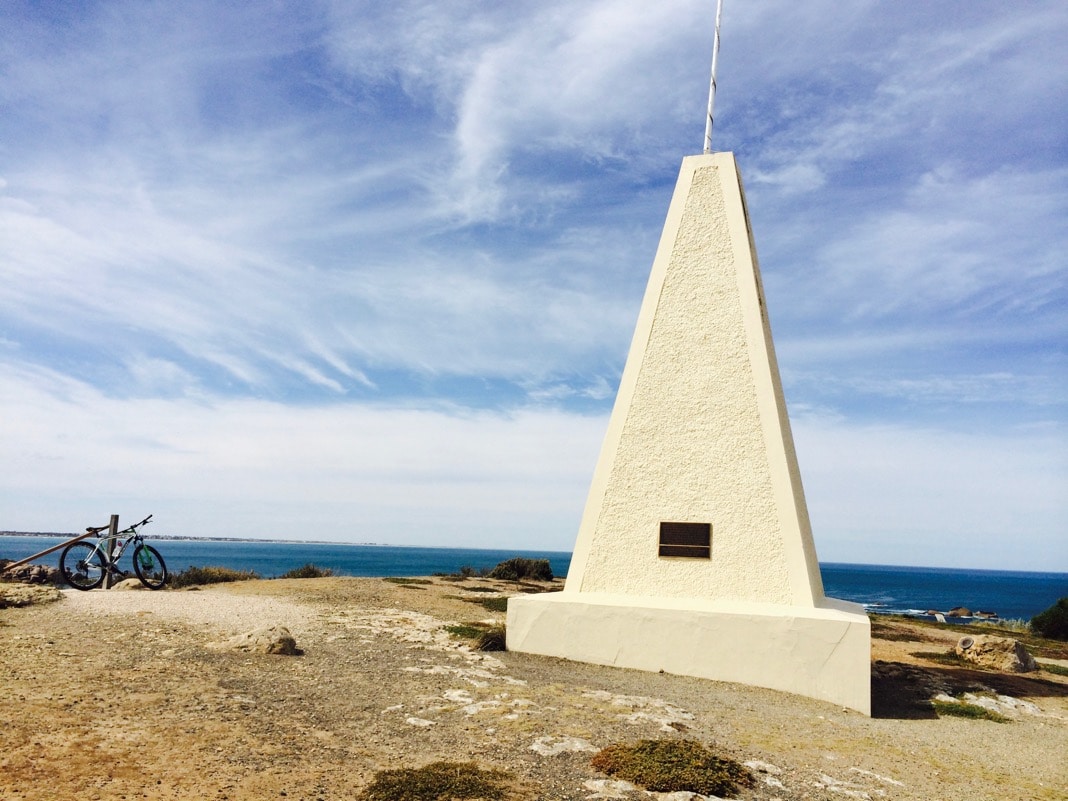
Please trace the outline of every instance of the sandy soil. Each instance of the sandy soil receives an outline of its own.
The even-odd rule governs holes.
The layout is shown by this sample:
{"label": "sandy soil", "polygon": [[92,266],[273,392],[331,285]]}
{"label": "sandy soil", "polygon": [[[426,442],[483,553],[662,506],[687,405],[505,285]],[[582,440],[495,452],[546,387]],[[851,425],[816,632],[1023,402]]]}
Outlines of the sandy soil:
{"label": "sandy soil", "polygon": [[[516,586],[479,580],[401,585],[371,578],[242,582],[194,591],[64,593],[61,602],[0,610],[0,799],[353,799],[379,769],[418,766],[435,760],[469,760],[513,774],[522,797],[533,799],[639,799],[650,794],[608,780],[588,765],[593,751],[608,744],[660,736],[694,737],[757,769],[758,783],[743,799],[1068,799],[1068,679],[1048,673],[1017,676],[943,666],[912,654],[947,650],[956,634],[901,624],[878,626],[873,645],[873,718],[773,691],[674,676],[591,666],[520,654],[476,652],[442,628],[449,623],[503,619],[475,602],[494,594],[473,589],[490,587],[513,594]],[[999,693],[1010,723],[936,717],[927,700],[937,691]],[[229,637],[269,624],[287,625],[305,654],[294,657],[242,652],[224,646]]]}

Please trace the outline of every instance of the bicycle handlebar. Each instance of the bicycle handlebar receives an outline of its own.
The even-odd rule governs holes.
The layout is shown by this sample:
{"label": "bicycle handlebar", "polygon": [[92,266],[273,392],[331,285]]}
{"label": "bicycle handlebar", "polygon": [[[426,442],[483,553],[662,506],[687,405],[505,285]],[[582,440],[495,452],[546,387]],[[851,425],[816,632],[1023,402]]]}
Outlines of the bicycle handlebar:
{"label": "bicycle handlebar", "polygon": [[[135,532],[137,529],[150,522],[153,516],[152,513],[141,521],[115,533],[122,534]],[[85,532],[99,535],[102,532],[110,528],[110,524],[99,527],[87,527]]]}

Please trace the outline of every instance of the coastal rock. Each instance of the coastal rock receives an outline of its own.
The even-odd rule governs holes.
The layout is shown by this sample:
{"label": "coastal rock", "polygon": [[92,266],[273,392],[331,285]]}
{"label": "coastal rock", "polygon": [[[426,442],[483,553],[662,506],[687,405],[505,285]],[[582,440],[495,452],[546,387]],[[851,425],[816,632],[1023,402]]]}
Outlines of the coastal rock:
{"label": "coastal rock", "polygon": [[1007,672],[1028,672],[1036,670],[1037,666],[1034,659],[1022,644],[1015,639],[990,635],[963,636],[956,645],[955,652],[961,658],[979,666]]}
{"label": "coastal rock", "polygon": [[7,570],[5,565],[14,563],[10,560],[0,560],[0,576],[5,581],[12,581],[27,584],[34,584],[57,585],[61,583],[60,571],[56,568],[40,564],[28,564],[22,565],[12,570]]}
{"label": "coastal rock", "polygon": [[11,607],[23,607],[32,605],[57,601],[61,599],[62,595],[58,589],[54,587],[23,583],[0,583],[0,609]]}
{"label": "coastal rock", "polygon": [[965,607],[956,607],[946,612],[946,617],[972,617],[972,611]]}
{"label": "coastal rock", "polygon": [[140,590],[146,589],[139,579],[135,578],[127,578],[117,582],[112,587],[113,590],[127,591]]}
{"label": "coastal rock", "polygon": [[554,756],[568,752],[588,752],[595,753],[601,750],[587,740],[571,736],[558,737],[544,736],[536,739],[529,748],[542,756]]}
{"label": "coastal rock", "polygon": [[297,647],[296,641],[287,628],[275,625],[259,629],[242,634],[230,639],[226,644],[230,648],[244,651],[283,655],[300,655],[304,652]]}

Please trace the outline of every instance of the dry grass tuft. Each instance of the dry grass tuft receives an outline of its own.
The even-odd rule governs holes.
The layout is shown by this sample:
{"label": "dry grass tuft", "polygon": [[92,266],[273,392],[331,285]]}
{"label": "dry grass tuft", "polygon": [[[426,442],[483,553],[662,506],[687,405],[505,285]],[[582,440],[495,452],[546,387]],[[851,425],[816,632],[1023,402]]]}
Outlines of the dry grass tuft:
{"label": "dry grass tuft", "polygon": [[477,649],[481,651],[506,651],[506,630],[504,626],[494,626],[483,632],[478,640]]}
{"label": "dry grass tuft", "polygon": [[486,801],[503,801],[508,798],[512,777],[503,771],[484,770],[471,763],[436,762],[420,768],[388,770],[379,772],[372,783],[357,797],[358,801],[437,801],[441,799],[478,799]]}
{"label": "dry grass tuft", "polygon": [[643,740],[633,745],[612,745],[599,752],[591,761],[592,766],[607,774],[633,783],[653,792],[689,792],[704,795],[733,796],[740,786],[751,786],[753,782],[752,774],[742,765],[728,758],[719,757],[699,742],[682,739],[663,739],[659,740]]}
{"label": "dry grass tuft", "polygon": [[253,571],[241,571],[224,567],[212,566],[202,567],[190,566],[190,567],[169,577],[168,583],[171,588],[178,588],[259,579],[260,575]]}

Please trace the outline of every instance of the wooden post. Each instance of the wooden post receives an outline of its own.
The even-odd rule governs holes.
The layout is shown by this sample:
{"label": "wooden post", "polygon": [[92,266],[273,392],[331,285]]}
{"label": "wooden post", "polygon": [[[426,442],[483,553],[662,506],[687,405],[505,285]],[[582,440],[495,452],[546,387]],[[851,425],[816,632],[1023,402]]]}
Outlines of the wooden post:
{"label": "wooden post", "polygon": [[106,569],[104,579],[104,588],[109,590],[112,586],[113,578],[113,572],[110,567],[117,537],[119,517],[118,515],[111,515],[106,543],[107,558],[109,567]]}

